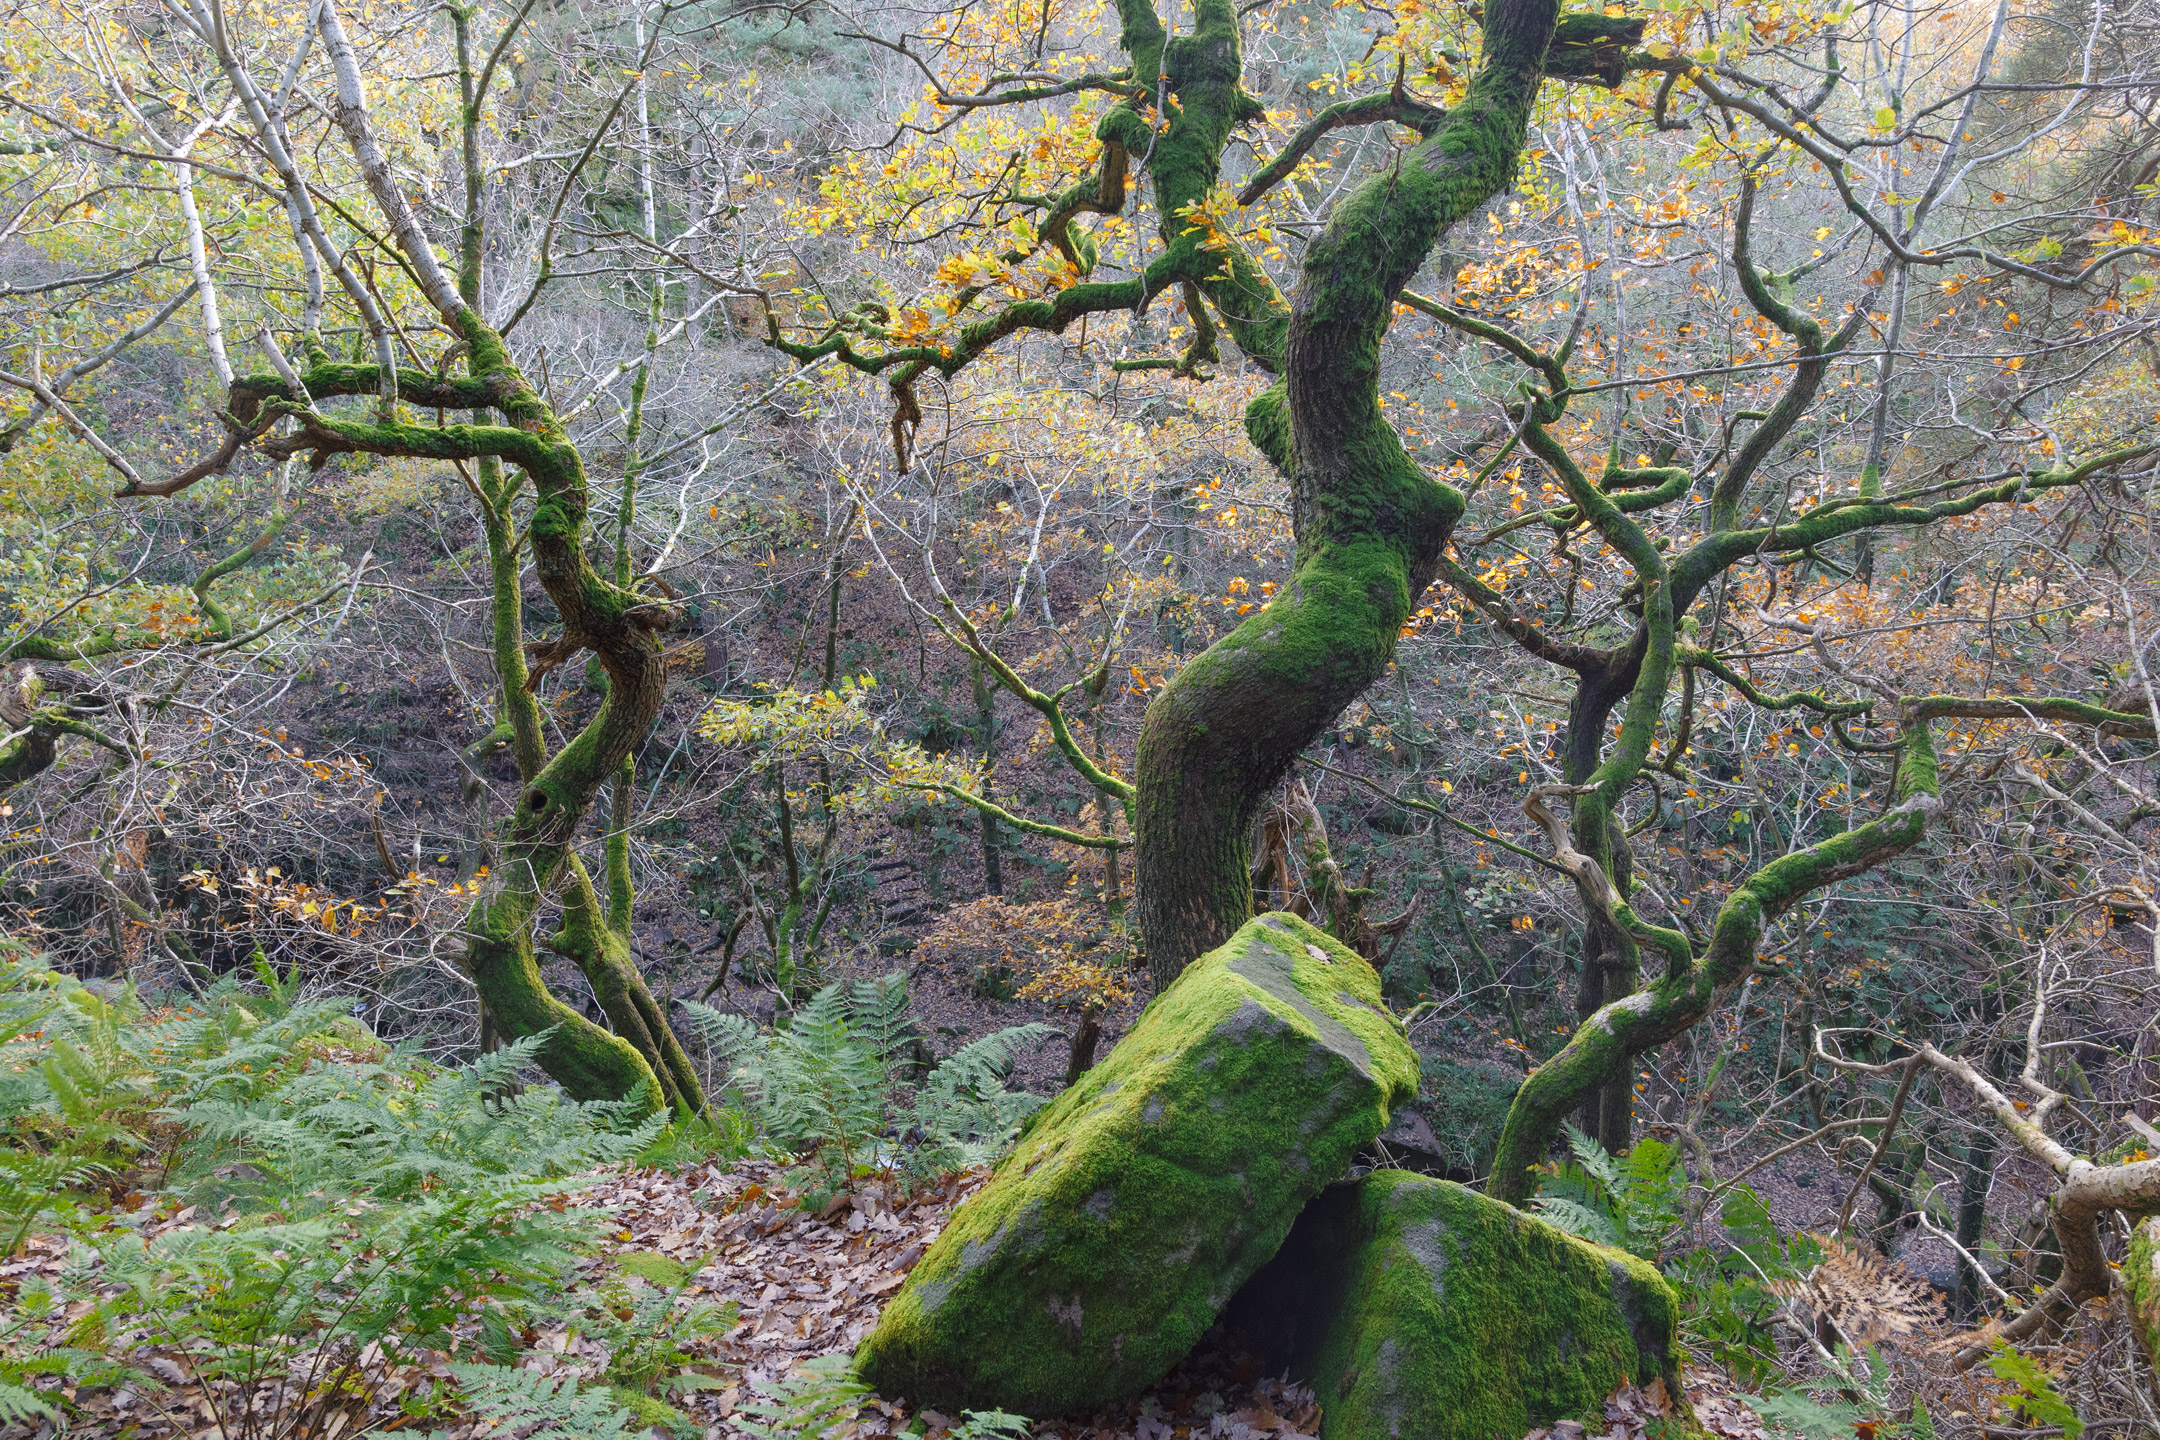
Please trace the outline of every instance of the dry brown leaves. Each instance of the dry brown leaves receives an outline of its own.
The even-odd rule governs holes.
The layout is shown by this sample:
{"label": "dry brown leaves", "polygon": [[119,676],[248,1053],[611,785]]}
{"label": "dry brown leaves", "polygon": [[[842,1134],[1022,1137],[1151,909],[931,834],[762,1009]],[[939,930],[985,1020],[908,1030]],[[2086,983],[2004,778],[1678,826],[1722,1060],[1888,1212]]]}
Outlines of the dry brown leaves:
{"label": "dry brown leaves", "polygon": [[1828,1318],[1855,1347],[1886,1344],[1902,1346],[1923,1343],[1937,1335],[1947,1318],[1943,1296],[1901,1264],[1833,1235],[1816,1235],[1825,1258],[1803,1281],[1771,1283],[1771,1292],[1798,1302],[1813,1317]]}
{"label": "dry brown leaves", "polygon": [[1017,903],[992,895],[944,912],[916,945],[912,969],[919,974],[924,968],[936,970],[952,982],[982,993],[1011,991],[1037,976],[1055,955],[1072,955],[1090,946],[1101,922],[1074,898],[1066,897],[1031,903]]}
{"label": "dry brown leaves", "polygon": [[1624,1382],[1608,1397],[1603,1406],[1606,1428],[1598,1431],[1576,1420],[1561,1420],[1550,1426],[1531,1430],[1523,1440],[1644,1440],[1650,1425],[1673,1414],[1674,1407],[1663,1378],[1655,1377],[1648,1387],[1639,1388],[1630,1382]]}
{"label": "dry brown leaves", "polygon": [[1730,1377],[1715,1369],[1688,1366],[1682,1373],[1689,1405],[1703,1429],[1728,1440],[1767,1440],[1769,1432],[1760,1417],[1746,1405],[1745,1398],[1734,1389]]}

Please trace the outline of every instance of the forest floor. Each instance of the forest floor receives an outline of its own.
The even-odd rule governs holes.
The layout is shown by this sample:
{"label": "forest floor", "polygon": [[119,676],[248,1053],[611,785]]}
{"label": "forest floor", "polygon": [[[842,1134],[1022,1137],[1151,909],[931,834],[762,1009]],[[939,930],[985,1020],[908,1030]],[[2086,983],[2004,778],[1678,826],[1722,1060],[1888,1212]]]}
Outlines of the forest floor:
{"label": "forest floor", "polygon": [[[987,1170],[969,1172],[910,1198],[873,1183],[813,1214],[795,1209],[781,1188],[781,1167],[761,1160],[603,1173],[576,1200],[609,1216],[597,1256],[587,1262],[596,1277],[614,1255],[657,1252],[696,1270],[687,1293],[739,1308],[732,1331],[692,1347],[715,1388],[688,1392],[675,1402],[716,1440],[750,1436],[751,1406],[804,1360],[852,1352],[957,1206],[985,1183]],[[1318,1410],[1310,1389],[1269,1375],[1228,1336],[1214,1332],[1149,1394],[1089,1417],[1036,1424],[1035,1440],[1299,1440],[1318,1434]],[[83,1392],[71,1435],[107,1440],[226,1439],[188,1352],[144,1348],[135,1363],[168,1383],[163,1393]],[[434,1428],[439,1418],[416,1427],[400,1401],[426,1394],[460,1356],[455,1349],[372,1369],[346,1409],[316,1415],[312,1434],[327,1437]],[[596,1343],[558,1322],[527,1333],[518,1366],[544,1376],[590,1382],[608,1358]],[[1690,1368],[1687,1397],[1708,1432],[1731,1440],[1767,1440],[1764,1427],[1720,1373]],[[1626,1385],[1608,1401],[1602,1430],[1563,1425],[1536,1440],[1638,1440],[1670,1405],[1656,1382],[1648,1394]],[[852,1432],[863,1438],[914,1432],[936,1440],[960,1418],[914,1408],[904,1398],[866,1402]],[[19,1257],[0,1265],[0,1282],[58,1274],[66,1243],[33,1236]],[[188,1209],[158,1215],[143,1225],[146,1236],[219,1221]],[[504,1433],[482,1422],[449,1427],[446,1440],[472,1440]],[[20,1425],[0,1428],[0,1440],[51,1433]],[[48,1343],[58,1344],[69,1317],[54,1316]]]}

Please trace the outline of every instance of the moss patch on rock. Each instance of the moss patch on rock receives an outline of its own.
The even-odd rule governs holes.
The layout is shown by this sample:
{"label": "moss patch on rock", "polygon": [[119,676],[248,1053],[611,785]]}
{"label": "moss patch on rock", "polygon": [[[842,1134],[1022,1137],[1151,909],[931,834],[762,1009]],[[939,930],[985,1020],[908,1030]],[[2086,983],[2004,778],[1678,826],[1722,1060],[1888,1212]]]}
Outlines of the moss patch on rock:
{"label": "moss patch on rock", "polygon": [[958,1211],[892,1301],[856,1356],[863,1375],[886,1394],[947,1408],[998,1408],[1039,1417],[1083,1411],[1142,1391],[1187,1352],[1245,1280],[1274,1254],[1302,1209],[1388,1122],[1392,1108],[1416,1091],[1416,1057],[1381,1000],[1379,977],[1358,955],[1297,918],[1276,913],[1260,917],[1187,968],[1107,1057],[1038,1116],[984,1189]]}
{"label": "moss patch on rock", "polygon": [[1329,1189],[1308,1207],[1277,1256],[1243,1288],[1222,1317],[1274,1366],[1311,1380],[1322,1407],[1324,1440],[1502,1440],[1566,1418],[1603,1429],[1602,1402],[1625,1379],[1644,1385],[1661,1376],[1671,1397],[1682,1395],[1674,1349],[1677,1301],[1662,1277],[1644,1261],[1567,1235],[1539,1219],[1447,1181],[1387,1169]]}

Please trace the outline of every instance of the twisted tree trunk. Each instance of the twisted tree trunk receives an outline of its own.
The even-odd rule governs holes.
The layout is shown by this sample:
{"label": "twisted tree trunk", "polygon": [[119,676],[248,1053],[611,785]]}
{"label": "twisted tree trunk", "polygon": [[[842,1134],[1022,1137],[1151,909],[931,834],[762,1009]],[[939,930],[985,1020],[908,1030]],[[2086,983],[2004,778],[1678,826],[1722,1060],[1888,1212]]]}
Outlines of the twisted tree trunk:
{"label": "twisted tree trunk", "polygon": [[1287,331],[1282,382],[1254,402],[1246,419],[1252,439],[1291,478],[1298,559],[1292,576],[1273,602],[1184,668],[1148,707],[1139,743],[1136,865],[1139,919],[1156,983],[1165,986],[1195,957],[1227,939],[1252,910],[1246,835],[1257,810],[1293,761],[1391,662],[1402,624],[1436,572],[1464,499],[1414,464],[1379,406],[1380,348],[1398,296],[1448,226],[1472,213],[1512,181],[1559,16],[1557,0],[1498,0],[1484,14],[1484,60],[1461,105],[1433,119],[1421,142],[1394,168],[1369,180],[1340,207],[1307,252]]}

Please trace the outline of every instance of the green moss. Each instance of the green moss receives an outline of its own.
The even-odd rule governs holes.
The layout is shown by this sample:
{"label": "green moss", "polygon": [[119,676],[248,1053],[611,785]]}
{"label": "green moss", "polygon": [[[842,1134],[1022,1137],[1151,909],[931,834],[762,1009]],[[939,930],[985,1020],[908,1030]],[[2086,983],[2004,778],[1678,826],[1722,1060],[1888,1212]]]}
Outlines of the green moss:
{"label": "green moss", "polygon": [[1284,386],[1279,382],[1254,397],[1248,405],[1244,422],[1248,437],[1279,471],[1288,474],[1293,464],[1292,436]]}
{"label": "green moss", "polygon": [[1680,1395],[1674,1336],[1678,1304],[1656,1270],[1632,1256],[1581,1241],[1521,1212],[1458,1185],[1400,1171],[1376,1171],[1356,1182],[1334,1186],[1307,1208],[1279,1255],[1242,1290],[1225,1315],[1270,1361],[1312,1381],[1322,1407],[1324,1440],[1491,1440],[1570,1418],[1603,1430],[1602,1402],[1621,1382],[1663,1377],[1671,1395]]}
{"label": "green moss", "polygon": [[1159,996],[1116,1050],[1042,1113],[981,1193],[959,1209],[857,1355],[862,1372],[885,1393],[947,1408],[998,1408],[1039,1416],[1072,1413],[1140,1392],[1186,1353],[1242,1282],[1274,1253],[1302,1206],[1386,1125],[1392,1107],[1415,1092],[1416,1059],[1381,999],[1379,977],[1360,957],[1295,917],[1269,914],[1246,925]]}
{"label": "green moss", "polygon": [[679,1434],[702,1434],[702,1427],[679,1410],[648,1394],[622,1386],[612,1386],[609,1391],[610,1397],[618,1406],[630,1412],[637,1424],[649,1430],[663,1430]]}
{"label": "green moss", "polygon": [[2160,1217],[2147,1217],[2134,1229],[2124,1269],[2124,1277],[2133,1328],[2148,1358],[2156,1367],[2160,1367]]}

